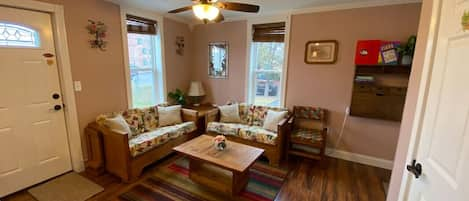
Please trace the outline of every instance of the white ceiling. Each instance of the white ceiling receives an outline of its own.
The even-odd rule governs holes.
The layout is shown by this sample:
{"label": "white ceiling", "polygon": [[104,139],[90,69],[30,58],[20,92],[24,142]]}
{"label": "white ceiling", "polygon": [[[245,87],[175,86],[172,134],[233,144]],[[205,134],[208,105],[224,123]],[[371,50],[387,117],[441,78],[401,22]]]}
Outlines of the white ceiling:
{"label": "white ceiling", "polygon": [[[418,1],[419,0],[218,0],[222,2],[237,2],[253,4],[260,6],[260,12],[256,14],[223,10],[221,11],[227,21],[232,20],[273,14],[298,10],[303,10],[309,8],[335,6],[358,4],[368,4],[366,3],[375,4],[385,2],[389,4],[396,3],[406,3]],[[179,14],[167,14],[168,11],[193,4],[191,0],[107,0],[118,4],[130,6],[142,9],[149,10],[159,13],[165,16],[175,17],[180,19],[189,23],[198,23],[191,11],[187,11]]]}

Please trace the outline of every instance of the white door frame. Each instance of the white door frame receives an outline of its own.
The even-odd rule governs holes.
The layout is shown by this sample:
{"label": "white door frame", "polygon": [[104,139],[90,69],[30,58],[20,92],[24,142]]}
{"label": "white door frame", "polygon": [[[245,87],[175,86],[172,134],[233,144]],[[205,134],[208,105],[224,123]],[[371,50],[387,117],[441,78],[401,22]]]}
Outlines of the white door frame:
{"label": "white door frame", "polygon": [[80,172],[84,170],[83,152],[82,151],[80,131],[79,127],[73,83],[68,47],[64,15],[64,10],[62,5],[53,4],[41,2],[34,0],[0,0],[0,5],[3,6],[18,8],[23,9],[40,11],[48,13],[51,15],[51,19],[53,24],[54,38],[56,50],[56,56],[58,63],[59,75],[63,97],[63,102],[66,106],[64,110],[69,147],[73,171]]}
{"label": "white door frame", "polygon": [[[423,30],[428,32],[427,40],[425,42],[425,49],[423,53],[422,62],[423,66],[420,81],[418,88],[417,101],[415,112],[413,119],[413,124],[411,130],[411,134],[405,162],[407,165],[411,161],[416,158],[421,134],[421,127],[425,113],[425,106],[428,96],[428,92],[433,64],[436,48],[435,44],[438,36],[437,32],[439,28],[438,24],[440,19],[440,0],[435,0],[423,2],[433,5],[425,5],[431,9],[431,17],[428,30]],[[406,171],[404,171],[399,189],[399,193],[397,199],[399,201],[407,200],[413,175]],[[427,19],[420,19],[420,21],[425,20],[429,20]],[[394,171],[403,171],[401,170],[393,170]],[[422,6],[423,9],[426,6]]]}

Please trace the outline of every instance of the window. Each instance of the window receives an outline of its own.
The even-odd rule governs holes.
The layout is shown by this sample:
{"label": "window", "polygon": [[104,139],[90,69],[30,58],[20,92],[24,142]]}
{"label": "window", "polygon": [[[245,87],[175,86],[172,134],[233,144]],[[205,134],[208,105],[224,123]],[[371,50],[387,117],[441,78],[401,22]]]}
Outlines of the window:
{"label": "window", "polygon": [[38,32],[32,29],[22,26],[14,24],[4,23],[0,23],[0,46],[15,47],[40,47],[40,40]]}
{"label": "window", "polygon": [[128,15],[127,18],[127,32],[129,64],[130,87],[132,106],[134,108],[141,108],[155,105],[163,101],[163,98],[161,65],[158,65],[160,60],[161,55],[159,50],[161,47],[156,32],[156,21],[147,20],[142,18]]}
{"label": "window", "polygon": [[267,24],[253,25],[253,40],[251,44],[251,53],[249,75],[250,78],[249,83],[249,93],[248,102],[258,105],[275,106],[280,106],[282,103],[282,87],[284,64],[285,46],[284,42],[285,27],[285,23],[273,23]]}

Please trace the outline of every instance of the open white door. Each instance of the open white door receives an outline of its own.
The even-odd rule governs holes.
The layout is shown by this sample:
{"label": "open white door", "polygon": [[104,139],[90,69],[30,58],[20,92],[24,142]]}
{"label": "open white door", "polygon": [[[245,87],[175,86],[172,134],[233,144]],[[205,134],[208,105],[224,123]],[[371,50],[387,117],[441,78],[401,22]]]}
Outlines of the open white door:
{"label": "open white door", "polygon": [[[410,163],[408,169],[413,170],[412,178],[406,190],[405,200],[414,201],[465,201],[469,200],[469,153],[469,30],[464,31],[462,24],[462,15],[469,10],[469,0],[435,0],[439,17],[436,42],[433,50],[435,55],[428,82],[426,103],[424,107],[424,115],[420,127],[418,146],[416,156],[417,163],[412,167]],[[421,164],[421,176],[416,171]]]}

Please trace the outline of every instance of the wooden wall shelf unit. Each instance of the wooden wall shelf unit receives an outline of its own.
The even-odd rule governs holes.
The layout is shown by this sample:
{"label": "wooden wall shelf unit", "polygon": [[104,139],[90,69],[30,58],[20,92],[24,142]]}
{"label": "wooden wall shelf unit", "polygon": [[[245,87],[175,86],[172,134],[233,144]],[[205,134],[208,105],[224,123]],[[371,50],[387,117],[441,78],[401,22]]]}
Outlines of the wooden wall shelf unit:
{"label": "wooden wall shelf unit", "polygon": [[353,116],[381,119],[395,121],[401,121],[409,77],[411,70],[411,66],[397,65],[357,65],[355,71],[354,84],[352,94],[352,100],[350,110],[350,114]]}

